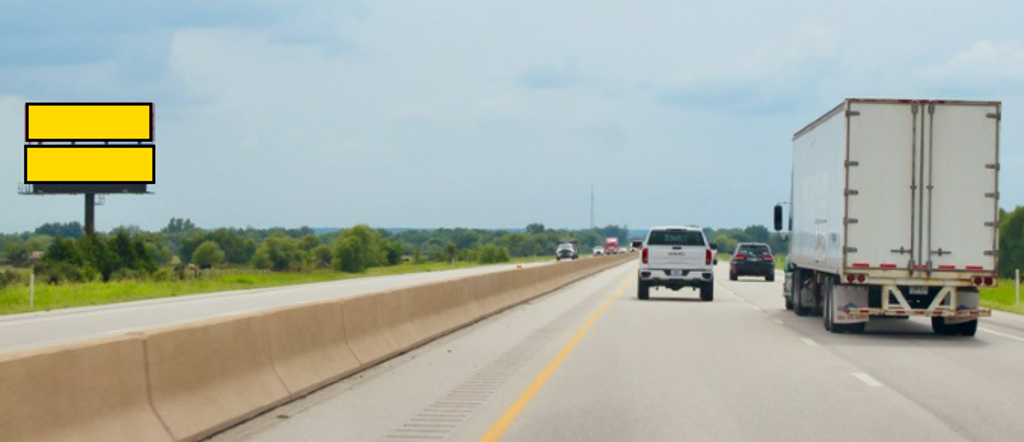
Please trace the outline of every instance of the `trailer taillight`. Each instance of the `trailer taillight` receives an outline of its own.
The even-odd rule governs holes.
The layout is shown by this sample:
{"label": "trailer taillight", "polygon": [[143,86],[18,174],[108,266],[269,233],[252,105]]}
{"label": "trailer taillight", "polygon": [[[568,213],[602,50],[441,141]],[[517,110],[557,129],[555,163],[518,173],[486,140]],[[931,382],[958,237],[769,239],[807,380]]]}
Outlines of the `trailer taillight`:
{"label": "trailer taillight", "polygon": [[711,265],[712,263],[712,252],[710,248],[709,247],[706,251],[705,255],[706,261],[705,265]]}
{"label": "trailer taillight", "polygon": [[847,273],[846,278],[847,283],[851,283],[851,284],[855,281],[856,277],[856,276],[852,274],[848,274]]}
{"label": "trailer taillight", "polygon": [[642,262],[643,264],[647,264],[648,263],[649,253],[647,247],[643,248],[641,254],[642,258]]}
{"label": "trailer taillight", "polygon": [[974,277],[972,281],[974,286],[981,286],[983,282],[983,281],[982,277],[977,276],[975,277]]}
{"label": "trailer taillight", "polygon": [[984,280],[985,285],[988,286],[993,286],[995,285],[995,281],[994,278],[990,277],[985,277]]}
{"label": "trailer taillight", "polygon": [[866,276],[862,274],[858,275],[857,276],[857,282],[860,283],[864,283],[866,280]]}

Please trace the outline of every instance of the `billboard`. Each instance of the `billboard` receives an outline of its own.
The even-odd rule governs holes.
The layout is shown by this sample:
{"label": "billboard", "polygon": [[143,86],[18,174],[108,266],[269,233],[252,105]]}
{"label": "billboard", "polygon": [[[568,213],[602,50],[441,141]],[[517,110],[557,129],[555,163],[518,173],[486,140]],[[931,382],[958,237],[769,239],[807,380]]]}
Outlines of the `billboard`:
{"label": "billboard", "polygon": [[104,193],[112,189],[127,193],[145,193],[145,184],[155,184],[156,167],[153,108],[153,103],[62,103],[26,103],[24,162],[25,183],[35,186],[33,193],[67,193]]}
{"label": "billboard", "polygon": [[112,141],[125,141],[150,142],[154,141],[153,112],[153,103],[25,103],[25,142]]}

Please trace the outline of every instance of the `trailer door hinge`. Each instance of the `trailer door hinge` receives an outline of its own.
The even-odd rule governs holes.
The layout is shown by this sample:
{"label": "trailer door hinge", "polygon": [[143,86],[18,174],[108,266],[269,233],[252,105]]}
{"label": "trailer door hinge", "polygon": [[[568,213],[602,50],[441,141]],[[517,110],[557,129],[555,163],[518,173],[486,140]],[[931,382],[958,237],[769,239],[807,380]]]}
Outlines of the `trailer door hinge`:
{"label": "trailer door hinge", "polygon": [[990,113],[986,114],[986,117],[989,118],[996,119],[997,121],[1001,121],[1001,114],[1000,112],[996,112],[994,113]]}
{"label": "trailer door hinge", "polygon": [[844,218],[844,224],[856,224],[858,223],[858,219],[854,218]]}
{"label": "trailer door hinge", "polygon": [[993,250],[986,250],[988,251],[984,251],[984,255],[987,256],[995,256],[997,255],[997,251]]}
{"label": "trailer door hinge", "polygon": [[855,247],[845,247],[844,250],[845,252],[850,253],[854,253],[858,252],[858,249]]}
{"label": "trailer door hinge", "polygon": [[983,224],[987,227],[996,227],[997,225],[997,223],[992,221],[988,221]]}
{"label": "trailer door hinge", "polygon": [[845,114],[847,118],[848,117],[858,116],[860,115],[860,111],[851,110],[847,110]]}
{"label": "trailer door hinge", "polygon": [[999,163],[995,163],[993,164],[986,164],[985,167],[987,169],[992,169],[998,171],[999,171],[1001,167]]}
{"label": "trailer door hinge", "polygon": [[845,161],[845,167],[849,168],[850,167],[854,167],[859,166],[859,162],[857,161],[852,161],[849,160]]}
{"label": "trailer door hinge", "polygon": [[999,199],[999,192],[987,192],[989,193],[985,193],[985,197]]}
{"label": "trailer door hinge", "polygon": [[848,189],[846,190],[845,191],[845,195],[848,196],[855,195],[859,195],[859,192],[856,190],[852,189]]}

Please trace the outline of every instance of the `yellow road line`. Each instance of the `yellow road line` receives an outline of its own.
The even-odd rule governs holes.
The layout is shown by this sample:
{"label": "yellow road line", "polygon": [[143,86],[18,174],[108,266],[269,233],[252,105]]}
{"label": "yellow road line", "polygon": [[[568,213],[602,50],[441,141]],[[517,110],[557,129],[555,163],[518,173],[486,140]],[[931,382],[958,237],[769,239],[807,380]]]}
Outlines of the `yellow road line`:
{"label": "yellow road line", "polygon": [[605,301],[588,319],[583,325],[518,398],[479,440],[481,442],[498,442],[511,425],[523,410],[528,405],[595,322],[600,318],[616,299],[622,295],[634,277],[630,275],[625,278],[614,294]]}

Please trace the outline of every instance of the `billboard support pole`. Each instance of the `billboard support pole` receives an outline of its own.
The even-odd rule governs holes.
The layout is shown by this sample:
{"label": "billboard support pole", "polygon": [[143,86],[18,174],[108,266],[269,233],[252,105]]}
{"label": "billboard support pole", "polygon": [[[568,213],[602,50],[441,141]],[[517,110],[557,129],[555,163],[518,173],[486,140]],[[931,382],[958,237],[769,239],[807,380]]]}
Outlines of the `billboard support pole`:
{"label": "billboard support pole", "polygon": [[94,233],[95,229],[95,194],[91,193],[85,193],[85,234],[90,235]]}

